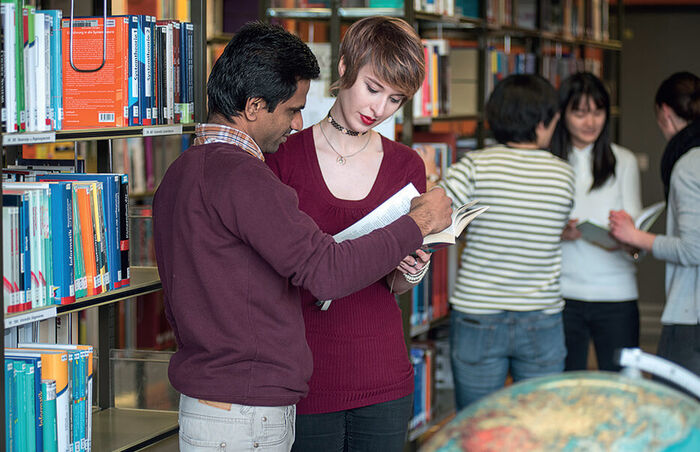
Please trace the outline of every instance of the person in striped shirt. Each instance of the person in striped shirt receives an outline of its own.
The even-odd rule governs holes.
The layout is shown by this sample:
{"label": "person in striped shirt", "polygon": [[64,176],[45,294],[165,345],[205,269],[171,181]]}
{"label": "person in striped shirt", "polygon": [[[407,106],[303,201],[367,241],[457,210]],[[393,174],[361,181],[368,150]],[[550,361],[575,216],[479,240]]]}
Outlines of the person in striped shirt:
{"label": "person in striped shirt", "polygon": [[518,74],[507,77],[496,86],[486,105],[487,119],[498,145],[466,154],[460,161],[450,167],[440,184],[457,206],[476,198],[491,208],[470,224],[466,234],[466,246],[462,254],[455,289],[450,298],[452,308],[450,338],[456,402],[459,409],[503,386],[509,372],[514,381],[563,371],[566,352],[561,314],[564,304],[559,285],[561,266],[561,249],[560,238],[572,208],[574,192],[574,174],[570,165],[547,150],[559,117],[555,91],[549,82],[537,75]]}

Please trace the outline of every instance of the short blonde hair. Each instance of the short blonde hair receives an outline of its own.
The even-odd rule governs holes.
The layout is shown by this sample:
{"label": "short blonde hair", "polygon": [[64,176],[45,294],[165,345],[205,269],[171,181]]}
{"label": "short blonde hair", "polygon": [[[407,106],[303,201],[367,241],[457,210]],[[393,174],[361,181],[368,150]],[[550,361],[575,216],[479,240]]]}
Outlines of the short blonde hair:
{"label": "short blonde hair", "polygon": [[408,23],[401,19],[383,16],[370,16],[353,23],[349,28],[344,36],[340,45],[339,58],[343,59],[345,66],[345,72],[331,87],[332,91],[350,88],[355,82],[360,69],[369,64],[379,78],[404,94],[407,100],[412,97],[420,87],[425,77],[425,63],[422,43],[417,33]]}

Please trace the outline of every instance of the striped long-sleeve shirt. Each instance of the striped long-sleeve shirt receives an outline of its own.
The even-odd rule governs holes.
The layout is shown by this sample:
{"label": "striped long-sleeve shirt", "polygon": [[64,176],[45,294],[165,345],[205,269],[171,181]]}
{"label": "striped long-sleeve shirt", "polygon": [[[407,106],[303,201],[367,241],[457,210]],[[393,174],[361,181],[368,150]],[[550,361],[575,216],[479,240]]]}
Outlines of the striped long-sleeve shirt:
{"label": "striped long-sleeve shirt", "polygon": [[564,307],[560,289],[561,255],[560,236],[572,209],[574,190],[574,174],[569,164],[544,150],[515,149],[504,146],[497,147],[471,152],[450,168],[441,184],[457,206],[474,199],[491,207],[468,226],[466,236],[467,244],[462,254],[455,290],[450,299],[454,309],[467,313],[486,314],[505,310],[518,311],[543,310],[550,313],[558,312]]}

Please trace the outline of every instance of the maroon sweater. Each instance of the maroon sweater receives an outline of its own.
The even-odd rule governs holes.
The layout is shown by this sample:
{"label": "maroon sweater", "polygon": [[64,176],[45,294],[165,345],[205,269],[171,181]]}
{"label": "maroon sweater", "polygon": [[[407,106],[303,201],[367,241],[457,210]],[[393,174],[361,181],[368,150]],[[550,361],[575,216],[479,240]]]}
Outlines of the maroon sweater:
{"label": "maroon sweater", "polygon": [[[313,414],[339,411],[398,399],[412,393],[414,388],[413,372],[404,341],[401,312],[384,279],[380,278],[361,290],[342,298],[334,300],[327,311],[322,311],[315,305],[316,295],[302,290],[302,306],[306,330],[306,337],[313,355],[314,368],[309,385],[309,394],[297,404],[297,414]],[[277,153],[267,158],[267,163],[283,182],[294,188],[298,192],[300,209],[309,214],[324,232],[335,234],[357,221],[410,182],[421,192],[425,191],[426,180],[423,162],[415,151],[403,145],[383,138],[383,157],[377,177],[368,195],[362,200],[351,201],[335,198],[324,182],[316,154],[312,129],[310,128],[288,138]]]}
{"label": "maroon sweater", "polygon": [[169,377],[174,388],[190,397],[245,405],[278,406],[293,404],[306,394],[312,369],[311,354],[305,340],[298,285],[323,299],[342,297],[371,283],[394,268],[405,255],[420,246],[422,239],[418,227],[410,217],[404,216],[388,227],[351,242],[336,244],[330,236],[320,231],[312,219],[298,209],[298,200],[294,190],[281,183],[266,164],[231,144],[215,143],[192,147],[181,155],[167,170],[154,198],[154,233],[157,262],[165,296],[166,314],[174,330],[178,347],[170,362]]}

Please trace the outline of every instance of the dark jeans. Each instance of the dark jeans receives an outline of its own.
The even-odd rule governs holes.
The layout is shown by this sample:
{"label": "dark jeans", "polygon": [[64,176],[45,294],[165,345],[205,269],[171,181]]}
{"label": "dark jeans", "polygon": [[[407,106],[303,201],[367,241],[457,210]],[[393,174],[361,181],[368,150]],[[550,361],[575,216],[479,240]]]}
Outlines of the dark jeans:
{"label": "dark jeans", "polygon": [[[700,325],[684,325],[675,324],[671,325],[663,325],[658,347],[657,355],[675,363],[700,376]],[[654,380],[663,382],[692,396],[697,398],[697,396],[687,391],[673,382],[662,378],[654,377]]]}
{"label": "dark jeans", "polygon": [[297,415],[296,422],[296,438],[292,448],[292,452],[334,452],[338,451],[357,452],[399,452],[403,451],[407,435],[408,424],[413,412],[413,394],[400,399],[353,409],[329,413],[302,415]]}
{"label": "dark jeans", "polygon": [[639,314],[637,301],[613,302],[589,302],[565,299],[566,303],[563,316],[567,352],[565,370],[587,370],[589,342],[593,340],[599,370],[612,371],[619,371],[620,367],[614,362],[614,353],[618,348],[639,347]]}

